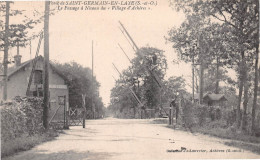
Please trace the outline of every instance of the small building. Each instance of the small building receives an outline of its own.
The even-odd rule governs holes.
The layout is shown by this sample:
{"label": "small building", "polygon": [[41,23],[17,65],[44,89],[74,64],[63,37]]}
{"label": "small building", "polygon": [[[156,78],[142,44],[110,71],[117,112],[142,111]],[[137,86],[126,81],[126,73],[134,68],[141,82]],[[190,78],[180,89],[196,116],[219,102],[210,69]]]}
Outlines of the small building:
{"label": "small building", "polygon": [[[31,96],[43,97],[43,73],[44,57],[40,56],[34,59],[21,63],[21,55],[17,55],[13,58],[15,58],[15,66],[8,68],[8,72],[7,77],[8,78],[7,85],[7,100],[10,100],[16,97],[16,96],[25,97],[30,77],[32,71],[33,61],[36,61],[35,71],[33,76],[29,94]],[[65,77],[63,77],[61,73],[50,63],[49,72],[49,82],[50,106],[49,113],[50,119],[60,105],[59,100],[65,96],[65,104],[68,108],[68,101],[69,95],[68,88],[65,82]],[[0,90],[1,88],[0,101],[4,100],[3,99],[3,86],[2,79],[0,79]],[[61,117],[63,117],[64,109],[60,112],[57,112],[57,115],[55,115],[55,119]],[[61,109],[65,107],[60,107]]]}
{"label": "small building", "polygon": [[[227,99],[224,94],[223,94],[208,93],[204,94],[203,99],[203,103],[208,105],[209,106],[224,106],[224,102],[228,100]],[[195,94],[194,97],[195,101],[197,101],[198,103],[199,99],[199,94]]]}

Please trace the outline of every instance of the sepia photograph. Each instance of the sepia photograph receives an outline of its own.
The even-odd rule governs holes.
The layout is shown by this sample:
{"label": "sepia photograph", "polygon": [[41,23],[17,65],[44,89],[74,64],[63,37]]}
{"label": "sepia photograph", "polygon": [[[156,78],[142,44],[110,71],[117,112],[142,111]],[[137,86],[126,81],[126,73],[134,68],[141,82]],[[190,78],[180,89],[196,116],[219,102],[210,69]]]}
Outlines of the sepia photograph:
{"label": "sepia photograph", "polygon": [[1,159],[6,160],[162,160],[185,159],[260,159],[260,94],[259,17],[259,0],[85,0],[73,1],[67,0],[51,1],[37,0],[19,1],[0,0],[0,96],[1,138]]}

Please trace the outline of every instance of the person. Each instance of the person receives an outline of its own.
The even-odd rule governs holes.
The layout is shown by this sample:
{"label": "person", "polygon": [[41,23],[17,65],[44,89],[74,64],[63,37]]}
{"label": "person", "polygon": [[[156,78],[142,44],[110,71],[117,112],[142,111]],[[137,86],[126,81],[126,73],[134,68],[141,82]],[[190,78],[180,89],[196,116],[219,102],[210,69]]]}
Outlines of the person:
{"label": "person", "polygon": [[171,106],[175,109],[175,113],[176,123],[177,124],[178,115],[179,109],[178,105],[176,103],[176,98],[173,98],[170,104],[170,106]]}

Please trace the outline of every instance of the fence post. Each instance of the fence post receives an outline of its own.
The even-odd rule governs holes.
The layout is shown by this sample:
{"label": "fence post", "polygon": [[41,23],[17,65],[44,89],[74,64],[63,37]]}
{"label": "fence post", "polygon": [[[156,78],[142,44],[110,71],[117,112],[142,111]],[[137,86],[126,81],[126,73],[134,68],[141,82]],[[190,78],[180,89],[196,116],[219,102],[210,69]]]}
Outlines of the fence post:
{"label": "fence post", "polygon": [[170,106],[169,115],[169,125],[173,124],[172,123],[172,108]]}
{"label": "fence post", "polygon": [[86,95],[85,94],[83,95],[82,93],[83,104],[82,102],[83,106],[83,128],[85,128],[85,121],[86,113],[85,100]]}
{"label": "fence post", "polygon": [[69,104],[67,101],[65,106],[66,110],[66,129],[69,129]]}

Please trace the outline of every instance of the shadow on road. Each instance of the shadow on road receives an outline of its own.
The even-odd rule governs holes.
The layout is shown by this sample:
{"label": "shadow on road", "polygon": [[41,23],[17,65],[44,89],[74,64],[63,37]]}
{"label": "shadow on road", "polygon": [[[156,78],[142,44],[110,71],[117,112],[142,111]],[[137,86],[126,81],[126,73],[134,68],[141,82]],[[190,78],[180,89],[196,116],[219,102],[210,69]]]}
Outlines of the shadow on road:
{"label": "shadow on road", "polygon": [[[45,150],[38,150],[36,151],[30,152],[30,154],[25,155],[21,154],[15,157],[15,159],[23,160],[27,160],[31,159],[36,160],[74,160],[85,160],[83,159],[90,160],[97,160],[95,159],[102,160],[108,159],[113,155],[105,152],[89,152],[91,151],[83,152],[77,152],[73,150],[69,150],[69,151],[49,153],[49,151]],[[5,158],[2,160],[13,160],[12,156],[5,159]]]}

